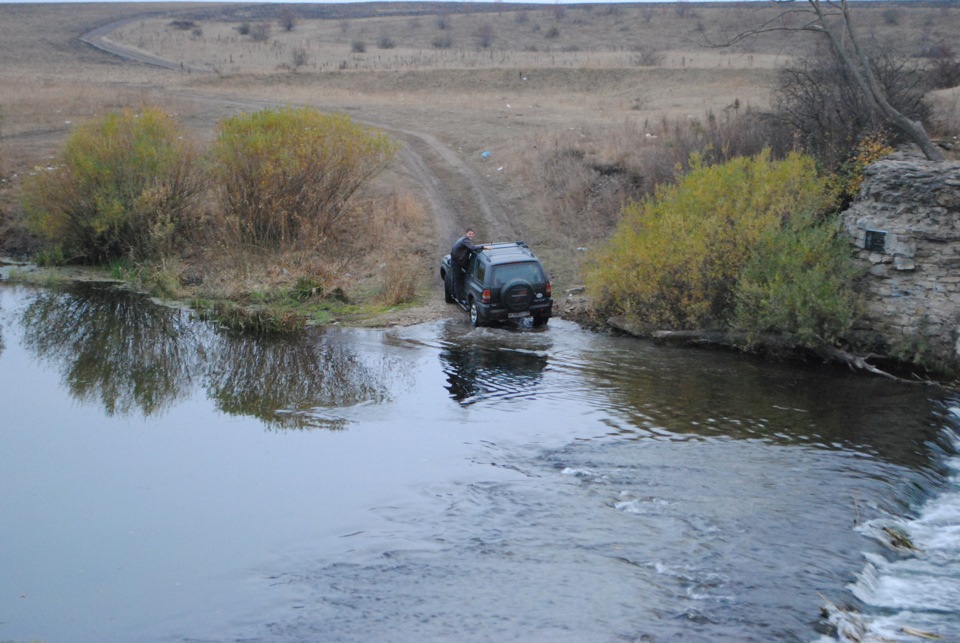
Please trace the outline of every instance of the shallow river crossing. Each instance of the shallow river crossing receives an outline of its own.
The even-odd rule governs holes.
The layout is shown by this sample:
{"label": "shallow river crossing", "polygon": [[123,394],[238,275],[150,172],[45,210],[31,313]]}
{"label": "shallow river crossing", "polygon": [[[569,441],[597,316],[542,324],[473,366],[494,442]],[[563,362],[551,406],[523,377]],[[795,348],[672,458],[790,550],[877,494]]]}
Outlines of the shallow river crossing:
{"label": "shallow river crossing", "polygon": [[473,328],[462,318],[391,330],[318,329],[278,341],[238,337],[135,295],[93,286],[58,291],[4,285],[0,297],[0,641],[720,641],[917,640],[920,632],[960,641],[960,402],[934,388],[897,384],[824,367],[768,363],[725,352],[680,349],[586,332],[557,319],[546,328]]}

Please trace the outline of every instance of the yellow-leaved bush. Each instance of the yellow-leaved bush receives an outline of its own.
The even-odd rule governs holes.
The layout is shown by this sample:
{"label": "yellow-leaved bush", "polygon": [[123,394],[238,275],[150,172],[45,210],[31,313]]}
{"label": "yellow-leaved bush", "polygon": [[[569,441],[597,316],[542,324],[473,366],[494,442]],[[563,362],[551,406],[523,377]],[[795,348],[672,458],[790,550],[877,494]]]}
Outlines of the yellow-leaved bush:
{"label": "yellow-leaved bush", "polygon": [[882,134],[877,133],[867,137],[858,142],[848,159],[841,163],[833,175],[828,178],[828,182],[835,194],[836,199],[841,208],[845,208],[858,194],[862,185],[867,167],[882,158],[893,153],[894,149],[885,144]]}
{"label": "yellow-leaved bush", "polygon": [[[767,150],[757,156],[740,158],[708,167],[697,154],[691,158],[690,171],[675,184],[658,187],[653,197],[626,205],[621,222],[606,246],[593,255],[585,275],[597,309],[606,314],[629,313],[650,324],[672,329],[729,328],[737,308],[741,275],[760,250],[793,252],[798,242],[802,247],[804,230],[817,231],[826,223],[818,215],[831,204],[829,191],[817,175],[814,159],[796,153],[775,162]],[[779,245],[771,241],[788,229],[794,234],[794,244]],[[762,288],[792,278],[783,274],[769,276],[773,282],[763,282]],[[842,254],[843,242],[831,231],[826,236],[836,244],[833,248]],[[805,223],[800,233],[787,225],[795,218]],[[750,317],[746,303],[741,301],[740,321]],[[754,295],[763,281],[753,273]]]}
{"label": "yellow-leaved bush", "polygon": [[351,122],[350,116],[324,113],[312,108],[286,108],[239,115],[220,122],[212,153],[214,175],[224,224],[235,227],[242,242],[264,247],[283,247],[303,241],[310,242],[323,238],[344,216],[349,198],[365,183],[382,170],[397,150],[397,146],[386,134]]}
{"label": "yellow-leaved bush", "polygon": [[94,262],[106,262],[114,259],[152,257],[169,250],[175,242],[177,233],[188,224],[196,198],[204,187],[204,176],[197,171],[197,153],[172,118],[158,109],[148,108],[140,111],[127,110],[109,113],[97,121],[78,127],[71,132],[64,149],[51,166],[39,169],[24,182],[23,203],[31,228],[49,241],[66,258]]}

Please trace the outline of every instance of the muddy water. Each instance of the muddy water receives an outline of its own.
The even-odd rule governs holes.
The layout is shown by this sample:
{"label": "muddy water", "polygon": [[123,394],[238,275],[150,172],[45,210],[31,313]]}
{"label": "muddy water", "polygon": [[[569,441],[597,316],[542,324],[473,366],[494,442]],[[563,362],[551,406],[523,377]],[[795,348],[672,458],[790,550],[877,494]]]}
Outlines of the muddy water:
{"label": "muddy water", "polygon": [[[555,319],[548,328],[472,329],[464,318],[393,330],[331,329],[273,341],[237,337],[132,295],[94,287],[60,291],[0,287],[0,640],[91,641],[253,640],[272,641],[663,641],[802,641],[843,638],[836,628],[910,640],[903,627],[960,638],[960,490],[955,401],[927,388],[899,385],[824,368],[765,363],[726,353],[684,350],[592,334]],[[920,551],[895,551],[890,534],[904,534]]]}

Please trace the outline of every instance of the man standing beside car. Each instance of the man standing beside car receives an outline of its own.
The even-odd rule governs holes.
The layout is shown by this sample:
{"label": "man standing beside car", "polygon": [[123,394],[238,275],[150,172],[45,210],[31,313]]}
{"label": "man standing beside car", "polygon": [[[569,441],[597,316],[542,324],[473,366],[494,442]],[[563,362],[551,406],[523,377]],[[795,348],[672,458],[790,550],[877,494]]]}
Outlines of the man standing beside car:
{"label": "man standing beside car", "polygon": [[465,305],[466,301],[464,290],[464,281],[465,275],[470,259],[471,253],[493,248],[489,245],[478,246],[473,244],[473,239],[475,235],[475,231],[472,227],[468,227],[465,231],[464,235],[455,242],[451,252],[451,263],[454,275],[453,284],[454,297],[460,302]]}

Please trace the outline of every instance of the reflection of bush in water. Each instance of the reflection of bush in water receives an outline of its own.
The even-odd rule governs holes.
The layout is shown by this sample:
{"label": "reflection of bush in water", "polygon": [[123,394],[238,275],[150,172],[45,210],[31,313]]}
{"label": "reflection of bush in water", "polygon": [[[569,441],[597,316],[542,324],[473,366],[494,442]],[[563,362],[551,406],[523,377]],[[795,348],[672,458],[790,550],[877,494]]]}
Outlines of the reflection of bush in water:
{"label": "reflection of bush in water", "polygon": [[344,407],[367,401],[383,399],[386,395],[381,374],[365,364],[352,350],[323,336],[317,337],[314,333],[272,338],[256,338],[222,334],[208,352],[211,357],[207,377],[207,391],[222,411],[232,414],[251,415],[276,428],[344,428],[343,420],[325,418],[313,411],[318,407]]}
{"label": "reflection of bush in water", "polygon": [[202,381],[222,412],[254,416],[277,428],[344,427],[342,419],[326,419],[311,411],[317,407],[353,405],[357,402],[382,399],[386,395],[381,373],[366,365],[345,346],[309,333],[270,340],[205,332],[209,326],[190,321],[181,311],[158,306],[145,297],[108,287],[78,285],[65,292],[49,291],[40,293],[27,307],[22,317],[25,345],[39,357],[59,365],[70,394],[81,401],[101,403],[108,415],[132,413],[135,409],[148,416],[189,395],[198,381]]}
{"label": "reflection of bush in water", "polygon": [[75,286],[66,292],[41,292],[22,315],[25,345],[39,357],[58,364],[71,395],[82,401],[100,401],[108,415],[127,414],[136,409],[147,415],[155,414],[188,393],[192,385],[191,376],[196,370],[196,355],[189,322],[180,311],[154,305],[147,298],[105,287],[87,284]]}

